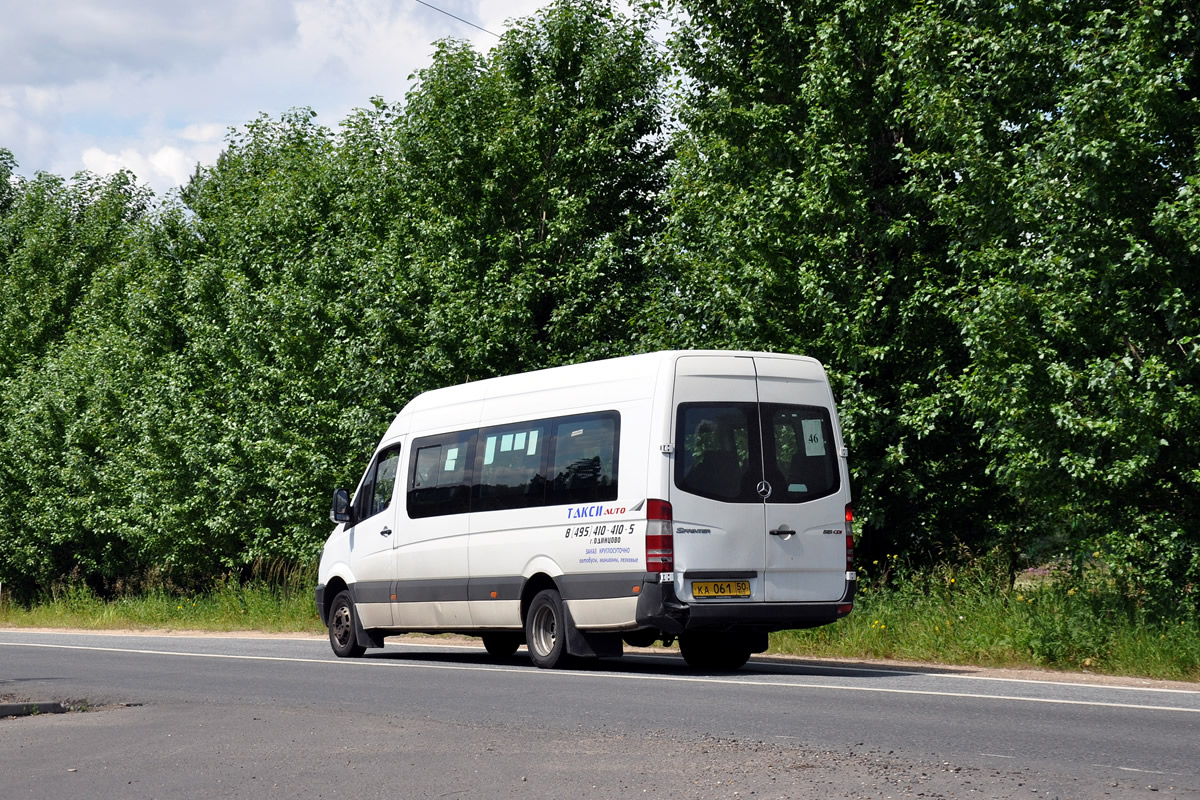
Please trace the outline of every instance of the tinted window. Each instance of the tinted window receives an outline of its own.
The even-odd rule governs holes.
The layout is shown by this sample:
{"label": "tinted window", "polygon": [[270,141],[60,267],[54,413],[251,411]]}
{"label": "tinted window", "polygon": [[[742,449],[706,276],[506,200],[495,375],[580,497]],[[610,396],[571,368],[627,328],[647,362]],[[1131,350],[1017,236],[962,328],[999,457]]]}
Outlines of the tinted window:
{"label": "tinted window", "polygon": [[471,510],[489,510],[543,505],[546,479],[545,459],[548,441],[546,422],[534,422],[487,429],[480,431],[476,486]]}
{"label": "tinted window", "polygon": [[827,409],[819,407],[764,404],[762,409],[765,451],[768,455],[766,460],[768,472],[767,478],[774,487],[770,502],[800,502],[828,495],[838,490],[840,482],[837,459],[834,451],[831,420]]}
{"label": "tinted window", "polygon": [[567,504],[611,500],[617,497],[617,462],[619,435],[619,417],[614,412],[559,420],[554,423],[554,461],[551,471],[552,479],[547,498],[547,504]]}
{"label": "tinted window", "polygon": [[762,502],[755,490],[759,468],[759,447],[757,441],[757,406],[752,403],[687,403],[679,405],[676,439],[678,453],[675,462],[675,480],[678,487],[690,493],[713,499],[735,502]]}
{"label": "tinted window", "polygon": [[770,488],[769,503],[802,502],[831,494],[838,490],[840,482],[837,459],[833,445],[831,420],[827,408],[774,404],[732,403],[683,403],[677,411],[675,484],[681,490],[711,499],[729,502],[762,502],[758,484],[765,480]]}
{"label": "tinted window", "polygon": [[459,432],[414,440],[407,506],[409,516],[415,518],[447,514],[466,513],[469,509],[469,481],[474,432]]}
{"label": "tinted window", "polygon": [[377,468],[374,494],[371,513],[376,514],[388,508],[391,503],[395,491],[396,479],[400,457],[400,449],[396,448],[382,455]]}
{"label": "tinted window", "polygon": [[617,497],[620,420],[618,412],[605,412],[524,422],[416,439],[413,444],[407,503],[410,518],[481,511],[611,500]]}
{"label": "tinted window", "polygon": [[354,501],[355,518],[360,520],[368,518],[387,509],[391,503],[395,491],[396,479],[400,456],[400,447],[395,447],[384,451],[377,455],[365,474],[362,483]]}

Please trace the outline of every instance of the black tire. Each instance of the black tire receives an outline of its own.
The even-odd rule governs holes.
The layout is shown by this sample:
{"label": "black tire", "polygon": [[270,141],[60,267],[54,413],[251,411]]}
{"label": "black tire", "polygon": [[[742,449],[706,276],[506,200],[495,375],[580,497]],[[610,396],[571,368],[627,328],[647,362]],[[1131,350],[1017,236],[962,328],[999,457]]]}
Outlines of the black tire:
{"label": "black tire", "polygon": [[357,624],[354,604],[348,591],[341,591],[335,597],[329,611],[328,620],[329,639],[333,650],[336,655],[343,658],[356,658],[363,655],[366,648],[358,643],[356,633]]}
{"label": "black tire", "polygon": [[681,654],[691,668],[701,671],[734,671],[740,669],[748,660],[751,654],[751,647],[744,637],[733,634],[709,633],[692,633],[680,635],[679,641]]}
{"label": "black tire", "polygon": [[526,618],[526,644],[531,659],[536,667],[551,669],[565,666],[567,660],[566,639],[566,621],[563,603],[557,590],[542,590],[534,597],[529,607]]}
{"label": "black tire", "polygon": [[508,659],[514,654],[522,642],[522,636],[517,633],[502,632],[498,633],[483,634],[481,638],[485,648],[489,655],[497,659]]}

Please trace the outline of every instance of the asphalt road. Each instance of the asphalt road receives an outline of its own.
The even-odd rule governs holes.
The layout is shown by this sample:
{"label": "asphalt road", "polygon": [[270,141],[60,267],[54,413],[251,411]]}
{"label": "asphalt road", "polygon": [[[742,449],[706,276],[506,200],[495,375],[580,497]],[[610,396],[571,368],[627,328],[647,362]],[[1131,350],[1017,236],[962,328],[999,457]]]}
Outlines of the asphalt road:
{"label": "asphalt road", "polygon": [[394,643],[357,661],[336,660],[323,640],[105,635],[0,630],[0,700],[53,700],[86,705],[91,711],[0,720],[0,798],[412,797],[489,798],[763,798],[895,797],[1200,798],[1200,690],[1134,682],[1124,685],[1003,678],[963,669],[908,669],[860,664],[758,659],[737,673],[698,675],[673,654],[633,655],[563,671],[535,670],[521,651],[512,660],[494,664],[479,646],[447,646],[439,640]]}

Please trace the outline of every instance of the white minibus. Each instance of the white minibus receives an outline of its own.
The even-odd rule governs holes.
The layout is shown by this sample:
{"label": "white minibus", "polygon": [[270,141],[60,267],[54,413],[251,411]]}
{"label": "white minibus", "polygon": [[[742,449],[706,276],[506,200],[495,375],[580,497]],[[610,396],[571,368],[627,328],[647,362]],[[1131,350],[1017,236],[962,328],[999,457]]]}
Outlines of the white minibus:
{"label": "white minibus", "polygon": [[524,643],[534,664],[551,669],[576,657],[619,657],[624,647],[677,641],[689,666],[709,670],[736,669],[767,646],[768,632],[826,625],[850,613],[856,586],[847,455],[827,375],[819,361],[802,356],[740,351],[663,351],[482,380],[420,394],[402,409],[385,432],[355,492],[335,490],[330,518],[338,524],[323,547],[315,599],[335,654],[356,657],[388,636],[408,632],[451,632],[480,637],[490,655],[508,659]]}

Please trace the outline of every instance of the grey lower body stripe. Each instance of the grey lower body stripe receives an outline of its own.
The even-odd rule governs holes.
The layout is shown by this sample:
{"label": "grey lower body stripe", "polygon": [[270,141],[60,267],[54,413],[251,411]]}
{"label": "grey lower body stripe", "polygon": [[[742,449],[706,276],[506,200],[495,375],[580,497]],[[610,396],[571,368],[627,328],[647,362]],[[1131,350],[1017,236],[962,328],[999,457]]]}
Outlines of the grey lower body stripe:
{"label": "grey lower body stripe", "polygon": [[[475,578],[452,578],[448,579],[359,582],[350,587],[356,603],[452,602],[519,599],[526,580],[522,577],[498,576],[487,576]],[[623,573],[602,573],[563,575],[556,579],[564,600],[582,600],[633,596],[633,587],[640,587],[646,575],[643,571]]]}
{"label": "grey lower body stripe", "polygon": [[[526,579],[519,577],[480,577],[470,579],[468,583],[468,599],[472,601],[503,600],[514,600],[519,599]],[[491,595],[495,591],[495,598]]]}
{"label": "grey lower body stripe", "polygon": [[391,595],[392,581],[367,581],[353,584],[350,589],[353,600],[357,603],[387,603],[391,601]]}
{"label": "grey lower body stripe", "polygon": [[448,579],[444,580],[403,581],[367,581],[359,582],[350,587],[356,603],[425,602],[442,602],[465,601],[467,597],[467,579]]}
{"label": "grey lower body stripe", "polygon": [[633,587],[641,587],[646,575],[644,571],[623,573],[590,573],[559,576],[558,581],[564,600],[575,600],[596,599],[634,596]]}
{"label": "grey lower body stripe", "polygon": [[396,602],[463,602],[468,600],[468,578],[453,578],[451,579],[397,581],[393,583]]}

